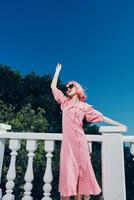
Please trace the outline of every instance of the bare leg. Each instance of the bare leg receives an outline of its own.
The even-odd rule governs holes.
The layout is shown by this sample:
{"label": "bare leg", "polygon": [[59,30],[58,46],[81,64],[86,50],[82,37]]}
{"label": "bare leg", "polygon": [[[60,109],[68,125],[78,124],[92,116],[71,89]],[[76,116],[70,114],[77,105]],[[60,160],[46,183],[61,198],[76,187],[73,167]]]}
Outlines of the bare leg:
{"label": "bare leg", "polygon": [[77,196],[74,196],[74,200],[82,200],[82,195],[78,194]]}
{"label": "bare leg", "polygon": [[84,195],[80,195],[79,192],[78,187],[79,183],[79,179],[78,177],[77,188],[77,194],[78,195],[74,196],[74,200],[82,200],[82,196]]}
{"label": "bare leg", "polygon": [[61,200],[70,200],[69,196],[61,196]]}

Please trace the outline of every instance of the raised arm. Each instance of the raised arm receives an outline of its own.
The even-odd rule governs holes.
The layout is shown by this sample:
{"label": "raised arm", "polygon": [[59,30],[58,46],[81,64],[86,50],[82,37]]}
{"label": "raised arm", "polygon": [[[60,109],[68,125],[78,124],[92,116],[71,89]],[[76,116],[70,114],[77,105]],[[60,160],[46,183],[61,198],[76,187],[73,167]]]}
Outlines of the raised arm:
{"label": "raised arm", "polygon": [[51,88],[53,89],[57,88],[57,83],[59,75],[59,74],[62,66],[59,62],[56,67],[56,70],[51,84]]}
{"label": "raised arm", "polygon": [[55,99],[59,104],[62,104],[67,98],[60,89],[57,88],[57,83],[60,71],[62,66],[60,66],[62,65],[58,63],[56,67],[56,70],[52,81],[51,86],[52,92]]}

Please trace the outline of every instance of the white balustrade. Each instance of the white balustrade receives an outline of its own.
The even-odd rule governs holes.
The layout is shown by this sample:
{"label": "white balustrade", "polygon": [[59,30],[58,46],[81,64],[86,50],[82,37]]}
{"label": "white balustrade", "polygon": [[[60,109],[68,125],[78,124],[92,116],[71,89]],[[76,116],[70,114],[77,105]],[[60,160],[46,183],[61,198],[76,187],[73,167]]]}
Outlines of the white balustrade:
{"label": "white balustrade", "polygon": [[45,196],[41,199],[44,200],[51,200],[50,193],[52,188],[51,183],[53,179],[52,172],[52,166],[51,164],[53,155],[52,154],[53,150],[54,152],[54,141],[45,141],[45,151],[47,152],[46,157],[47,157],[46,168],[43,180],[44,180],[45,183],[43,187],[44,195]]}
{"label": "white balustrade", "polygon": [[[1,176],[3,159],[5,140],[7,138],[11,139],[9,147],[11,150],[11,159],[9,169],[7,175],[6,193],[2,200],[14,200],[15,197],[12,194],[14,186],[14,180],[16,176],[15,166],[17,151],[20,147],[19,140],[23,139],[27,140],[27,144],[26,148],[28,151],[28,163],[26,172],[25,177],[26,182],[24,186],[25,191],[22,200],[31,200],[33,199],[31,195],[33,177],[33,163],[34,153],[37,148],[36,140],[41,140],[45,141],[44,146],[46,153],[46,167],[43,178],[44,182],[43,191],[43,196],[42,200],[51,200],[51,196],[50,198],[52,188],[51,183],[53,179],[52,170],[52,160],[54,148],[54,141],[58,140],[61,141],[62,139],[62,134],[44,133],[23,133],[5,132],[10,127],[5,127],[4,125],[0,125],[0,148],[1,152],[0,157],[0,178]],[[126,131],[124,127],[112,126],[106,126],[104,127],[100,127],[99,131],[103,134],[101,135],[86,135],[90,152],[92,152],[92,142],[98,142],[102,143],[102,191],[104,200],[126,200],[125,182],[124,167],[124,161],[123,142],[131,142],[131,152],[134,156],[134,136],[123,136],[122,133]],[[85,196],[84,200],[88,200],[91,198]],[[1,197],[2,195],[0,190],[0,192]]]}
{"label": "white balustrade", "polygon": [[88,142],[89,152],[91,155],[92,151],[92,142]]}
{"label": "white balustrade", "polygon": [[29,153],[28,154],[28,163],[26,172],[25,177],[26,178],[24,178],[26,182],[24,186],[24,191],[25,189],[24,196],[22,199],[23,200],[31,200],[33,199],[31,195],[32,185],[32,183],[30,182],[32,182],[34,177],[33,172],[33,164],[34,152],[36,151],[37,147],[37,145],[36,140],[28,140],[26,145],[26,149]]}
{"label": "white balustrade", "polygon": [[124,164],[124,160],[123,143],[122,132],[124,132],[126,131],[124,127],[118,127],[115,126],[111,127],[101,127],[99,131],[102,133],[103,140],[102,147],[102,175],[103,191],[103,195],[105,200],[126,200],[125,180]]}
{"label": "white balustrade", "polygon": [[[131,146],[131,147],[130,151],[132,155],[134,156],[134,146],[134,142]],[[133,156],[133,160],[134,160],[134,158]]]}
{"label": "white balustrade", "polygon": [[[0,184],[1,182],[2,168],[3,164],[3,160],[5,148],[5,143],[6,139],[4,138],[0,138]],[[1,122],[0,127],[0,135],[3,134],[7,133],[7,130],[11,130],[11,126],[10,125],[2,124]],[[2,191],[0,187],[0,200],[2,197]]]}
{"label": "white balustrade", "polygon": [[8,180],[6,184],[6,193],[2,199],[3,200],[14,200],[14,195],[12,194],[14,186],[14,180],[16,176],[16,169],[15,167],[17,152],[20,148],[20,144],[19,140],[10,140],[9,147],[11,151],[10,155],[11,155],[10,165],[7,173],[7,180]]}
{"label": "white balustrade", "polygon": [[[3,138],[1,139],[0,140],[0,183],[1,183],[2,169],[3,164],[3,160],[5,148],[5,141],[7,141]],[[0,200],[2,199],[2,190],[0,187]]]}

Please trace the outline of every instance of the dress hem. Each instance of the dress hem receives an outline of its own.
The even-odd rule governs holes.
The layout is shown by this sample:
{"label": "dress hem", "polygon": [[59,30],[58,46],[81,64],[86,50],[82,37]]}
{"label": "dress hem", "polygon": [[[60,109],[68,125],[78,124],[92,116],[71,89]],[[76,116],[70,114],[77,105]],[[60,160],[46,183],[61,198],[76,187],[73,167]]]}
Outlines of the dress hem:
{"label": "dress hem", "polygon": [[[95,193],[91,192],[87,194],[88,193],[82,193],[80,192],[79,194],[81,195],[89,196],[92,195],[96,196],[100,194],[101,192],[102,191]],[[78,193],[73,193],[67,194],[63,194],[59,191],[61,196],[66,196],[64,197],[68,196],[67,197],[71,196],[75,196],[78,195],[78,194]]]}

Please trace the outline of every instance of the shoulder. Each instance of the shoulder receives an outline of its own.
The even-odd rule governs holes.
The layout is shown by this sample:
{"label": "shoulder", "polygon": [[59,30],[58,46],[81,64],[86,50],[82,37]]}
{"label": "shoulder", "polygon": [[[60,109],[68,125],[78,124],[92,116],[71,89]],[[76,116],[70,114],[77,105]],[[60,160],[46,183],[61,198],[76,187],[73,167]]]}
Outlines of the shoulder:
{"label": "shoulder", "polygon": [[93,105],[91,105],[85,102],[81,102],[82,107],[85,112],[88,110],[93,108]]}

